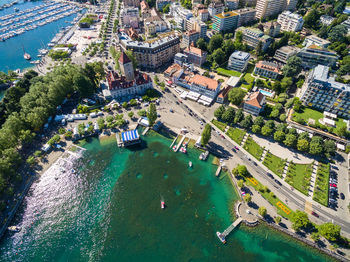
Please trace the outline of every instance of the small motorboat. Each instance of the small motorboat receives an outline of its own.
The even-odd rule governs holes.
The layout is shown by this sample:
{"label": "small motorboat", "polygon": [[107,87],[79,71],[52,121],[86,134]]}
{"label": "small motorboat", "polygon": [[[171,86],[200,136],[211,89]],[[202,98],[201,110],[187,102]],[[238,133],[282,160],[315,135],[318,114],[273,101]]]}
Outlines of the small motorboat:
{"label": "small motorboat", "polygon": [[190,168],[191,168],[193,164],[192,163],[190,160],[188,164]]}
{"label": "small motorboat", "polygon": [[161,208],[164,209],[165,209],[165,202],[163,201],[161,201]]}
{"label": "small motorboat", "polygon": [[30,54],[26,53],[24,53],[24,59],[28,60],[32,59],[31,58]]}
{"label": "small motorboat", "polygon": [[225,237],[219,232],[216,232],[217,235],[220,241],[224,244],[226,243]]}
{"label": "small motorboat", "polygon": [[21,227],[14,226],[10,226],[9,228],[8,226],[8,230],[12,232],[17,232],[21,231]]}

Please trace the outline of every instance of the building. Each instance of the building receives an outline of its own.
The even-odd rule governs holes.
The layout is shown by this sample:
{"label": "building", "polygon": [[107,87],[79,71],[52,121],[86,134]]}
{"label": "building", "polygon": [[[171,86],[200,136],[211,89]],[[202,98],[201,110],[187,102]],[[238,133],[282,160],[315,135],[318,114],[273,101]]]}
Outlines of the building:
{"label": "building", "polygon": [[240,1],[242,4],[242,6],[247,6],[249,7],[256,6],[257,0],[242,0]]}
{"label": "building", "polygon": [[238,27],[245,25],[250,24],[254,22],[255,22],[256,18],[255,19],[256,13],[256,9],[252,8],[242,8],[244,9],[240,9],[233,11],[239,15],[238,22]]}
{"label": "building", "polygon": [[144,26],[146,34],[149,36],[155,35],[157,33],[166,31],[168,29],[167,24],[163,19],[158,16],[152,16],[145,19],[144,20]]}
{"label": "building", "polygon": [[128,81],[125,76],[119,75],[115,72],[111,71],[108,71],[107,76],[108,89],[103,91],[105,97],[110,97],[116,99],[125,100],[125,98],[129,98],[133,97],[137,95],[142,95],[149,89],[153,87],[152,80],[147,74],[143,74],[136,71],[134,80]]}
{"label": "building", "polygon": [[170,9],[170,13],[172,17],[173,15],[176,26],[176,27],[184,31],[187,31],[186,26],[186,21],[190,19],[193,15],[191,11],[184,8],[179,4],[179,3],[175,2],[171,4]]}
{"label": "building", "polygon": [[284,10],[293,11],[297,8],[296,7],[298,0],[284,0]]}
{"label": "building", "polygon": [[260,41],[262,44],[262,50],[265,52],[272,42],[273,41],[271,37],[266,35],[260,30],[256,28],[249,28],[240,27],[239,29],[242,33],[243,37],[242,41],[248,45],[248,47],[255,49],[258,47]]}
{"label": "building", "polygon": [[268,35],[272,37],[276,37],[280,35],[281,27],[282,26],[278,23],[273,21],[272,22],[268,22],[264,24],[264,32]]}
{"label": "building", "polygon": [[307,47],[311,45],[316,45],[323,48],[326,48],[330,45],[330,41],[323,39],[314,35],[309,35],[311,36],[306,36],[304,41],[303,44],[303,45]]}
{"label": "building", "polygon": [[186,54],[178,53],[174,56],[174,63],[182,66],[184,64],[188,63],[188,56]]}
{"label": "building", "polygon": [[188,59],[188,62],[200,66],[204,63],[206,62],[207,52],[204,51],[191,45],[184,50],[184,54],[187,55]]}
{"label": "building", "polygon": [[227,101],[228,97],[228,94],[231,89],[231,87],[229,86],[225,86],[227,87],[222,88],[219,93],[216,100],[217,103],[221,103],[222,104]]}
{"label": "building", "polygon": [[120,57],[118,61],[121,72],[125,77],[127,81],[131,81],[135,78],[133,65],[132,62],[127,55],[123,52],[122,51]]}
{"label": "building", "polygon": [[172,1],[170,0],[156,0],[156,9],[160,11],[162,11],[165,6],[172,3]]}
{"label": "building", "polygon": [[302,66],[305,68],[312,68],[318,65],[318,64],[333,67],[336,63],[339,58],[339,57],[336,53],[336,52],[328,50],[328,49],[320,47],[316,45],[310,45],[310,46],[302,48],[298,53],[298,58],[299,56],[302,60]]}
{"label": "building", "polygon": [[320,18],[320,20],[322,24],[327,26],[331,25],[331,24],[335,19],[334,17],[327,15],[322,15]]}
{"label": "building", "polygon": [[128,7],[130,8],[126,8],[121,12],[121,16],[122,26],[127,27],[132,27],[135,29],[139,27],[139,12],[138,8],[132,7]]}
{"label": "building", "polygon": [[350,118],[350,86],[346,84],[340,83],[335,81],[334,77],[329,77],[329,67],[321,65],[319,65],[313,69],[308,76],[302,88],[301,95],[301,100],[305,106],[309,106],[321,111],[326,111],[344,118]]}
{"label": "building", "polygon": [[141,143],[141,140],[139,135],[137,129],[133,129],[135,130],[130,130],[119,133],[116,134],[119,148],[120,147],[124,147],[133,145]]}
{"label": "building", "polygon": [[148,42],[148,41],[143,42],[135,41],[131,40],[123,31],[118,34],[118,38],[122,48],[125,50],[131,50],[135,57],[139,66],[143,68],[154,69],[164,65],[172,60],[176,53],[179,53],[180,49],[180,41],[179,37],[175,35],[171,35],[152,41]]}
{"label": "building", "polygon": [[297,53],[300,51],[300,48],[293,46],[284,46],[275,51],[274,59],[285,64],[286,64],[288,59],[293,56],[298,54]]}
{"label": "building", "polygon": [[225,4],[228,9],[229,10],[233,10],[238,9],[239,5],[239,0],[226,0],[225,3]]}
{"label": "building", "polygon": [[343,25],[347,28],[348,32],[349,35],[350,31],[350,16],[348,19],[341,23]]}
{"label": "building", "polygon": [[214,15],[213,18],[213,24],[212,28],[215,33],[216,31],[216,33],[229,31],[237,28],[239,15],[236,13],[232,11],[230,11],[228,12]]}
{"label": "building", "polygon": [[239,51],[235,51],[230,55],[228,63],[228,67],[229,69],[241,72],[245,71],[249,62],[250,56],[250,54],[245,52]]}
{"label": "building", "polygon": [[195,44],[198,40],[200,37],[200,36],[199,32],[198,32],[194,30],[190,30],[192,31],[187,31],[183,34],[183,38],[182,40],[184,45],[188,46],[192,44],[193,43]]}
{"label": "building", "polygon": [[281,31],[297,32],[302,30],[303,25],[304,21],[302,17],[303,16],[297,15],[299,14],[292,13],[289,11],[284,11],[283,13],[279,15],[277,21],[281,26]]}
{"label": "building", "polygon": [[256,18],[259,19],[267,18],[278,14],[283,10],[285,4],[283,0],[257,0],[256,7],[257,12],[256,13]]}
{"label": "building", "polygon": [[219,1],[214,1],[210,3],[208,7],[208,11],[211,17],[215,17],[214,16],[223,12],[224,12],[225,7],[224,4]]}
{"label": "building", "polygon": [[198,13],[198,17],[202,22],[206,22],[209,18],[209,14],[208,9],[201,9],[203,10],[199,10]]}
{"label": "building", "polygon": [[256,92],[249,94],[245,100],[244,99],[243,110],[246,112],[252,114],[252,115],[257,116],[263,111],[266,101],[265,97],[260,91],[256,91]]}
{"label": "building", "polygon": [[272,62],[263,61],[259,61],[255,66],[254,73],[258,75],[272,79],[278,79],[282,74],[277,64]]}
{"label": "building", "polygon": [[139,7],[140,5],[140,0],[124,0],[123,3],[124,3],[124,7]]}
{"label": "building", "polygon": [[208,97],[211,99],[215,99],[220,91],[221,83],[216,80],[200,75],[196,74],[195,75],[191,77],[187,80],[190,85],[190,90],[201,95]]}

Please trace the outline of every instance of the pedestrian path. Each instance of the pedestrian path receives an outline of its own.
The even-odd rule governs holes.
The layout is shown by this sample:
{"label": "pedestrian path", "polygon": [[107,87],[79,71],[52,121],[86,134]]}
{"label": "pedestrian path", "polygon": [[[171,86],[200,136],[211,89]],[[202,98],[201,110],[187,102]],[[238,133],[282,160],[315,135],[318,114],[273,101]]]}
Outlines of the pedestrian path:
{"label": "pedestrian path", "polygon": [[287,159],[282,175],[282,176],[283,181],[286,177],[288,169],[290,163]]}
{"label": "pedestrian path", "polygon": [[314,161],[312,169],[312,172],[310,181],[309,192],[308,196],[311,197],[313,196],[313,194],[315,187],[316,177],[317,175],[318,163],[319,165],[318,161]]}
{"label": "pedestrian path", "polygon": [[248,138],[250,136],[248,135],[250,134],[246,133],[243,138],[241,143],[240,146],[243,146]]}
{"label": "pedestrian path", "polygon": [[263,162],[265,158],[267,153],[268,153],[268,150],[265,148],[263,148],[264,150],[261,157],[260,161]]}

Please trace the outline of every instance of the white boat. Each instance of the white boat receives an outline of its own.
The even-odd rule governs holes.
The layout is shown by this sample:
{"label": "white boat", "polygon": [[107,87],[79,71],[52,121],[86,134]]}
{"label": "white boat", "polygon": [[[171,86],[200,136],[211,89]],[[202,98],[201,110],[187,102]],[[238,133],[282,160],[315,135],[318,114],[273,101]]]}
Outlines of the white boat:
{"label": "white boat", "polygon": [[161,208],[164,209],[165,207],[165,202],[163,201],[161,201]]}
{"label": "white boat", "polygon": [[24,59],[29,60],[31,59],[31,57],[28,53],[24,53],[24,57],[23,55]]}
{"label": "white boat", "polygon": [[192,162],[190,160],[188,164],[190,168],[191,166],[192,168]]}
{"label": "white boat", "polygon": [[17,232],[21,231],[21,227],[14,226],[10,226],[9,228],[8,226],[8,230],[12,232]]}

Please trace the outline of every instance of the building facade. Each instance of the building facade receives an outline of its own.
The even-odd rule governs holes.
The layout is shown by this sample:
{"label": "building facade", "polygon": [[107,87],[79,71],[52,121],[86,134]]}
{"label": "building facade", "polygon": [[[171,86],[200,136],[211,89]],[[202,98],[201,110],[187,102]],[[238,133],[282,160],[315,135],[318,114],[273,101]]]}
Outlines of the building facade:
{"label": "building facade", "polygon": [[286,64],[288,59],[293,56],[298,54],[297,53],[300,51],[300,48],[293,46],[284,46],[275,51],[274,59],[285,64]]}
{"label": "building facade", "polygon": [[192,44],[193,43],[195,44],[198,40],[200,37],[200,36],[199,32],[195,31],[196,30],[190,30],[192,31],[187,31],[183,34],[183,38],[182,41],[184,45],[188,46]]}
{"label": "building facade", "polygon": [[244,9],[240,9],[233,11],[239,15],[238,22],[238,27],[248,24],[252,23],[256,20],[255,15],[256,17],[256,9],[252,8],[242,8]]}
{"label": "building facade", "polygon": [[132,41],[125,33],[121,32],[118,36],[121,46],[125,50],[131,50],[133,53],[139,66],[143,68],[154,69],[159,67],[169,62],[174,58],[175,54],[180,52],[180,41],[179,37],[175,35],[171,35],[155,41],[151,42],[146,42]]}
{"label": "building facade", "polygon": [[224,4],[219,1],[214,1],[216,2],[211,2],[208,7],[208,11],[211,17],[212,17],[220,13],[224,12],[225,7]]}
{"label": "building facade", "polygon": [[200,66],[204,63],[206,62],[207,52],[204,51],[191,45],[184,50],[184,54],[187,55],[188,62]]}
{"label": "building facade", "polygon": [[213,20],[213,25],[212,27],[213,31],[217,33],[222,32],[229,31],[237,28],[239,15],[236,13],[232,11],[230,11],[228,12],[214,15]]}
{"label": "building facade", "polygon": [[345,118],[350,118],[350,86],[346,84],[340,83],[335,81],[334,77],[329,77],[329,67],[321,65],[319,65],[311,71],[302,88],[301,95],[301,100],[305,106],[309,106],[321,111],[327,111],[338,116]]}
{"label": "building facade", "polygon": [[320,47],[316,45],[311,45],[307,47],[305,47],[298,52],[298,58],[299,56],[302,60],[302,66],[305,68],[312,68],[318,65],[318,64],[333,67],[336,63],[339,58],[339,57],[336,53],[336,52],[328,50],[328,49]]}
{"label": "building facade", "polygon": [[242,28],[239,28],[242,33],[243,37],[242,41],[248,45],[248,47],[255,49],[258,47],[260,41],[262,44],[262,50],[265,52],[272,42],[273,41],[271,37],[266,35],[260,30],[256,28],[246,28],[240,27]]}
{"label": "building facade", "polygon": [[316,45],[323,48],[327,48],[330,44],[330,41],[324,39],[316,36],[314,35],[308,35],[310,36],[306,36],[304,41],[303,44],[303,45],[307,47],[311,45]]}
{"label": "building facade", "polygon": [[190,89],[192,91],[213,99],[215,99],[220,91],[221,83],[213,79],[200,75],[197,74],[195,75],[189,79]]}
{"label": "building facade", "polygon": [[123,3],[124,3],[124,7],[139,7],[140,5],[140,0],[124,0]]}
{"label": "building facade", "polygon": [[302,28],[304,21],[302,17],[303,16],[297,15],[299,14],[292,13],[289,11],[284,11],[283,13],[279,15],[277,21],[281,26],[281,31],[297,32],[302,30]]}
{"label": "building facade", "polygon": [[239,5],[239,0],[226,0],[225,3],[225,4],[229,11],[230,9],[230,11],[233,10],[238,9]]}
{"label": "building facade", "polygon": [[255,66],[254,73],[258,75],[272,79],[278,79],[282,74],[282,73],[279,69],[278,65],[276,63],[264,61],[259,61]]}
{"label": "building facade", "polygon": [[283,10],[285,4],[283,0],[257,0],[256,7],[257,12],[256,13],[256,17],[257,19],[261,19],[273,16],[279,13]]}
{"label": "building facade", "polygon": [[245,71],[249,62],[250,56],[250,54],[245,52],[239,51],[235,51],[230,55],[228,63],[228,67],[229,69],[241,72]]}
{"label": "building facade", "polygon": [[243,109],[246,112],[255,116],[258,116],[263,110],[266,102],[265,100],[265,96],[259,91],[252,93],[244,100]]}
{"label": "building facade", "polygon": [[278,23],[273,21],[272,22],[268,22],[264,24],[264,32],[268,35],[272,37],[276,37],[280,35],[281,27],[282,26]]}

